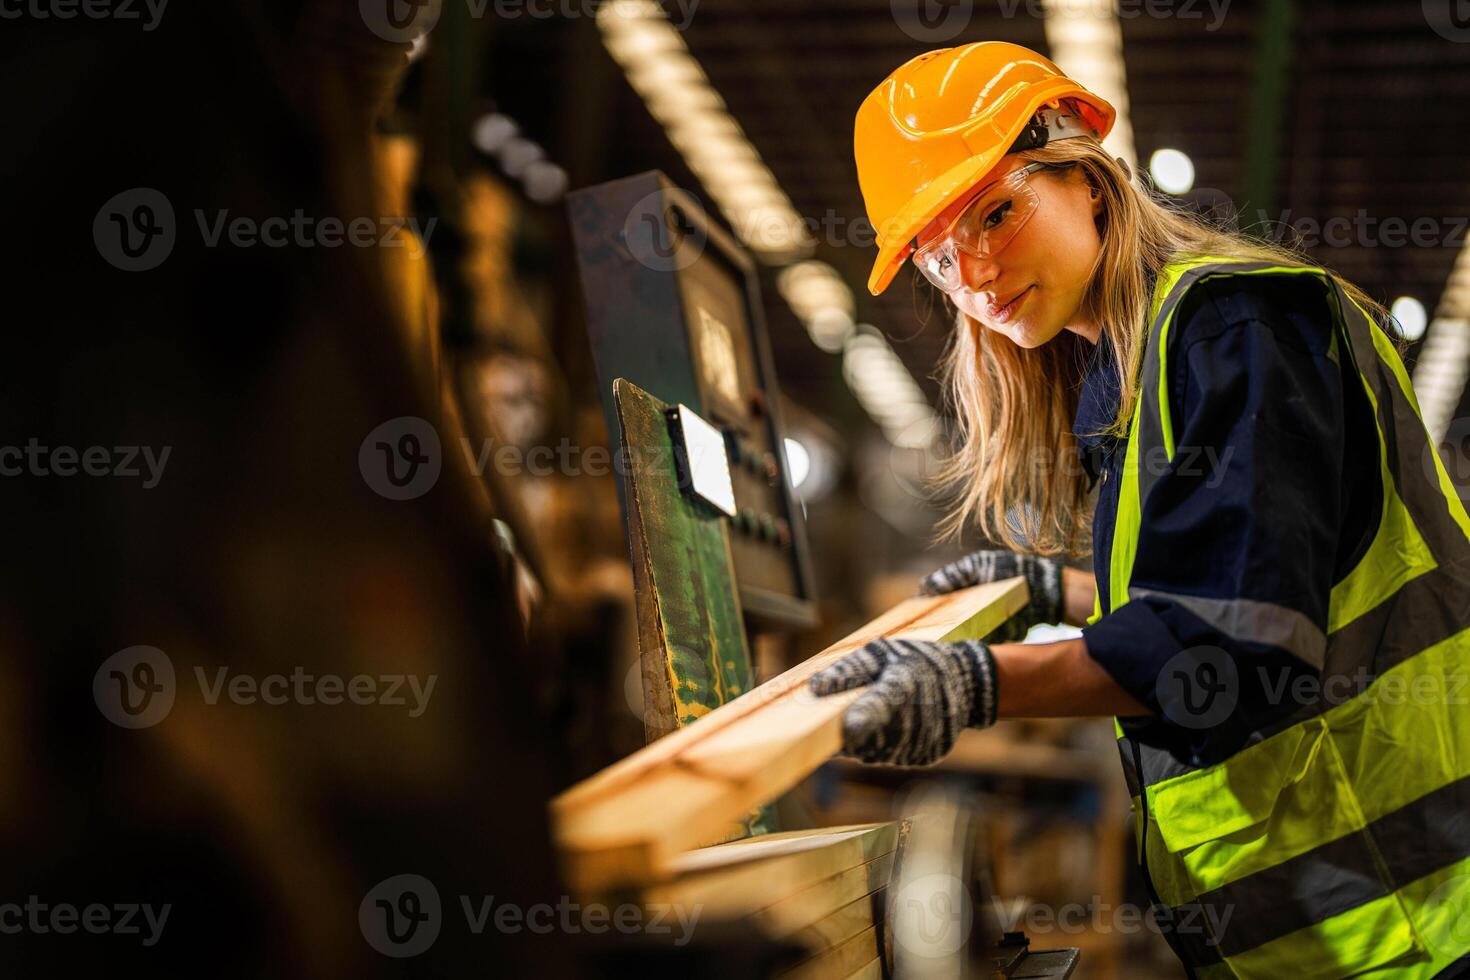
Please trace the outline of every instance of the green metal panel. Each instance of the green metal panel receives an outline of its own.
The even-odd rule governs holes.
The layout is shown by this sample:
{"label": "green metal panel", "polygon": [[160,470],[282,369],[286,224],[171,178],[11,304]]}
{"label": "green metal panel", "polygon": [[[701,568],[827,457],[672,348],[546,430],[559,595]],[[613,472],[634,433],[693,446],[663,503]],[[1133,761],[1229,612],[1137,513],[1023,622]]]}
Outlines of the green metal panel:
{"label": "green metal panel", "polygon": [[[699,718],[752,688],[753,674],[736,588],[726,520],[721,513],[681,492],[667,416],[670,406],[628,381],[618,378],[613,385],[621,433],[622,456],[619,461],[628,502],[628,536],[634,571],[642,667],[645,729],[650,742]],[[764,832],[774,824],[765,808],[747,820],[748,832]]]}
{"label": "green metal panel", "polygon": [[1269,234],[1276,209],[1282,129],[1290,80],[1292,44],[1296,15],[1294,0],[1266,0],[1259,13],[1259,28],[1256,40],[1248,115],[1245,122],[1243,207],[1246,227],[1254,225],[1258,215],[1269,223],[1255,233]]}

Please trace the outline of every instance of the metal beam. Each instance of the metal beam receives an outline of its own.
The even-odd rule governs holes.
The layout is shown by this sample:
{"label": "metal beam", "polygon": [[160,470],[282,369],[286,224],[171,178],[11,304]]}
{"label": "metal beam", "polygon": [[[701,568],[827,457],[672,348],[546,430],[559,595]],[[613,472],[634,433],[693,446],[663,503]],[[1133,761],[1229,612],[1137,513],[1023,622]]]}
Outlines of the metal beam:
{"label": "metal beam", "polygon": [[1295,0],[1265,0],[1261,12],[1255,50],[1250,100],[1245,126],[1243,171],[1245,175],[1243,193],[1247,225],[1252,223],[1249,217],[1261,212],[1273,215],[1277,209],[1278,166],[1282,134],[1284,109],[1289,81],[1291,43],[1295,19]]}

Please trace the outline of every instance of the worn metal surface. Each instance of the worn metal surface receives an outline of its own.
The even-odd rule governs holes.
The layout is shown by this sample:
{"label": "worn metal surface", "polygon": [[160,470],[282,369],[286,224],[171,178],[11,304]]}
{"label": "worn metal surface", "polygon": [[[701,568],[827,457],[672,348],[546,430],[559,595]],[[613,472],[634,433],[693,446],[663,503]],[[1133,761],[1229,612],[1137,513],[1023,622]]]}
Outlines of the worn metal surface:
{"label": "worn metal surface", "polygon": [[[625,379],[613,383],[621,435],[630,553],[633,560],[641,658],[645,732],[649,742],[690,723],[751,689],[753,670],[746,641],[732,563],[727,522],[717,511],[685,495],[679,485],[665,404]],[[751,814],[730,836],[769,831],[774,827],[773,814],[764,808]]]}
{"label": "worn metal surface", "polygon": [[816,624],[803,514],[787,474],[780,395],[766,333],[755,265],[742,248],[690,195],[673,186],[661,173],[651,171],[581,189],[568,195],[568,209],[585,300],[587,329],[610,435],[619,429],[612,383],[621,377],[666,403],[686,405],[725,433],[732,453],[732,473],[741,520],[732,526],[731,550],[735,581],[745,619],[769,630]]}
{"label": "worn metal surface", "polygon": [[[630,500],[637,512],[637,546],[641,559],[640,624],[640,638],[645,661],[653,659],[665,674],[672,697],[665,702],[675,726],[687,724],[750,689],[752,672],[731,563],[726,521],[713,509],[680,492],[666,414],[668,406],[627,381],[615,383],[620,424],[627,455]],[[641,616],[643,605],[649,605],[650,618]]]}

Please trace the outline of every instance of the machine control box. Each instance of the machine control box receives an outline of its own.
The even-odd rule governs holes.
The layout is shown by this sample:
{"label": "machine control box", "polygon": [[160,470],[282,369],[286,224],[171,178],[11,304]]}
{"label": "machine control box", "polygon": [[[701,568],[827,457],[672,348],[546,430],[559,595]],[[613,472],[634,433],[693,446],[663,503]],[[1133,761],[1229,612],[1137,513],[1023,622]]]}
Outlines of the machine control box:
{"label": "machine control box", "polygon": [[734,514],[728,516],[733,564],[743,609],[754,622],[771,627],[812,625],[816,620],[802,513],[787,472],[777,386],[760,301],[756,267],[746,252],[687,194],[674,187],[661,172],[651,171],[572,192],[568,204],[598,381],[610,435],[619,431],[612,396],[613,380],[624,377],[668,404],[687,406],[724,434],[734,496]]}

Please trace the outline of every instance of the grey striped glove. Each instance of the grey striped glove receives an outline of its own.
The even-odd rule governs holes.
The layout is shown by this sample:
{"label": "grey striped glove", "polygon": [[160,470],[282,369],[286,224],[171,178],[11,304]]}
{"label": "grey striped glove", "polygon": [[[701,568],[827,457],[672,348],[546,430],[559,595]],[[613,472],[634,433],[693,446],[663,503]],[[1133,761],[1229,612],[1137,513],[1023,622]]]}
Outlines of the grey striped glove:
{"label": "grey striped glove", "polygon": [[937,569],[920,582],[920,593],[924,595],[938,595],[966,587],[1018,576],[1026,577],[1030,594],[1029,603],[992,636],[994,642],[1008,642],[1021,639],[1033,625],[1062,623],[1064,614],[1063,581],[1063,564],[1052,559],[1004,550],[979,550]]}
{"label": "grey striped glove", "polygon": [[866,685],[872,686],[843,712],[843,754],[865,762],[899,765],[929,765],[949,753],[962,728],[987,727],[996,722],[998,704],[995,661],[988,644],[979,640],[951,643],[880,638],[812,676],[808,684],[819,697]]}

